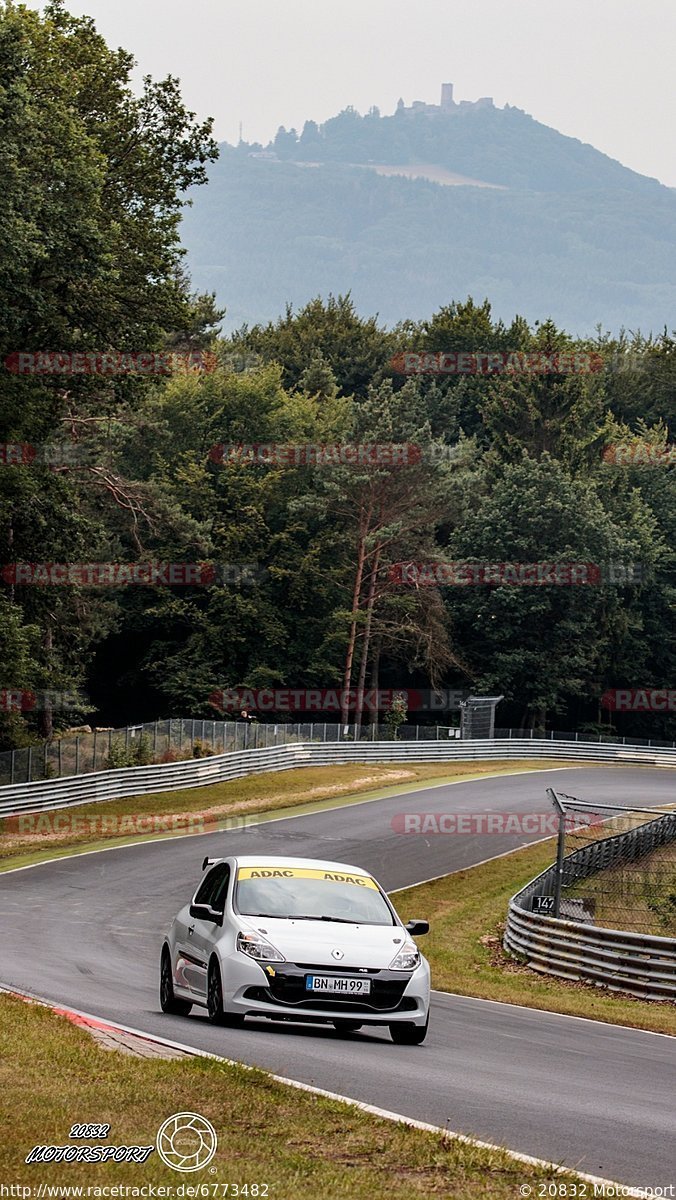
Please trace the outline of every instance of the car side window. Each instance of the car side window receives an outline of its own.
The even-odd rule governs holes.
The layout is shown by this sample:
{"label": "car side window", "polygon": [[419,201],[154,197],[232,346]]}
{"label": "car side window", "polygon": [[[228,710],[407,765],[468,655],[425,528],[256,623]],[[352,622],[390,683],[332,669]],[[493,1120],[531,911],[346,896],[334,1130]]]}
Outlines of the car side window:
{"label": "car side window", "polygon": [[230,876],[230,867],[224,864],[222,872],[216,883],[212,894],[211,905],[214,910],[220,913],[224,913],[225,902]]}
{"label": "car side window", "polygon": [[[226,891],[230,872],[228,864],[217,864],[206,876],[199,887],[194,900],[194,904],[205,904],[219,911],[223,911]],[[223,899],[219,905],[219,898]]]}

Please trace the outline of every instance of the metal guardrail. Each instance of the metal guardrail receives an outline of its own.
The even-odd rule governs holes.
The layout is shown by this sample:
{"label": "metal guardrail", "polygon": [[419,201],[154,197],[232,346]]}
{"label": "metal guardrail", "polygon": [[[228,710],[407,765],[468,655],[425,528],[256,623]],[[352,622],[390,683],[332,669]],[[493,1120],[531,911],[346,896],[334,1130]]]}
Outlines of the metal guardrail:
{"label": "metal guardrail", "polygon": [[[549,758],[570,761],[619,762],[676,767],[676,750],[581,742],[548,741],[545,753],[542,742],[528,738],[435,742],[294,742],[281,746],[230,752],[208,758],[109,770],[0,788],[0,817],[185,788],[197,788],[257,773],[293,769],[298,767],[357,763],[478,761]],[[529,912],[531,897],[553,892],[556,866],[551,866],[510,900],[504,943],[507,949],[523,958],[535,969],[571,979],[585,979],[647,998],[676,999],[676,939],[611,930],[575,921],[550,918]],[[642,836],[664,840],[661,823],[657,821],[600,842],[596,861],[603,865],[606,846],[622,837],[633,837],[636,853],[644,853],[640,830],[660,826],[659,832]],[[589,862],[580,858],[581,875],[588,874]],[[673,832],[673,817],[664,819]]]}
{"label": "metal guardrail", "polygon": [[[614,990],[628,991],[645,999],[676,999],[676,938],[616,930],[568,919],[549,917],[530,911],[533,897],[554,894],[557,868],[555,863],[530,882],[510,900],[504,937],[504,948],[524,959],[535,970],[573,980],[587,980]],[[563,880],[569,883],[613,866],[616,862],[637,859],[676,838],[676,815],[666,814],[639,827],[599,840],[563,859]],[[562,909],[573,902],[561,900]]]}
{"label": "metal guardrail", "polygon": [[[354,724],[342,725],[336,722],[279,722],[171,718],[113,729],[96,729],[90,733],[75,733],[36,745],[0,752],[0,786],[66,777],[111,769],[110,762],[118,752],[133,754],[143,748],[147,754],[137,762],[162,762],[190,757],[196,744],[213,754],[261,748],[294,742],[386,741],[393,737],[386,725],[364,724],[358,732]],[[641,746],[651,749],[676,749],[676,742],[624,737],[605,733],[541,731],[508,728],[495,730],[493,736],[500,740],[556,741],[619,745],[629,748]],[[446,741],[462,734],[459,726],[404,724],[397,731],[398,741]]]}
{"label": "metal guardrail", "polygon": [[465,741],[453,739],[446,741],[398,742],[293,742],[285,745],[227,753],[207,758],[108,770],[56,779],[0,787],[0,817],[184,788],[196,788],[265,771],[287,770],[297,767],[356,763],[481,761],[543,758],[569,761],[612,762],[676,766],[676,749],[661,750],[582,742],[547,742],[546,750],[540,741],[528,739],[500,739]]}
{"label": "metal guardrail", "polygon": [[[336,722],[272,722],[171,718],[113,729],[96,729],[90,733],[76,733],[36,745],[0,752],[0,787],[115,769],[110,763],[119,753],[132,756],[125,766],[183,760],[193,756],[193,748],[199,745],[201,758],[221,753],[266,748],[291,742],[320,741],[325,742],[390,740],[391,735],[386,726],[364,725],[357,732],[354,724],[343,725]],[[460,727],[408,725],[399,726],[398,740],[443,740],[460,736]],[[133,759],[143,749],[144,757]]]}

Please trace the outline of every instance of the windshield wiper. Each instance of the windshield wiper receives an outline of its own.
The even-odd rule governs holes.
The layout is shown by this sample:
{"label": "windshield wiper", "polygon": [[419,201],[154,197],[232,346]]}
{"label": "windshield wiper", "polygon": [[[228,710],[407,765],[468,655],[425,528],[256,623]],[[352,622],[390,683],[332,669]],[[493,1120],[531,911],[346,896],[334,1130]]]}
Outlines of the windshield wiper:
{"label": "windshield wiper", "polygon": [[330,922],[356,924],[364,923],[361,921],[333,916],[321,915],[314,915],[294,914],[289,916],[285,919],[300,920],[310,920]]}
{"label": "windshield wiper", "polygon": [[307,920],[354,924],[362,924],[367,922],[332,916],[322,915],[290,914],[248,913],[242,913],[241,915],[250,917],[287,920]]}

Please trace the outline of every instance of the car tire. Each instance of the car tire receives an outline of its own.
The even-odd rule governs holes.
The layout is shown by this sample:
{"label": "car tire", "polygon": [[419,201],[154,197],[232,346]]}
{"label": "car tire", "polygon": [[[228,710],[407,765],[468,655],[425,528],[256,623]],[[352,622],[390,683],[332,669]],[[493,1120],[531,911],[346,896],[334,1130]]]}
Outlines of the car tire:
{"label": "car tire", "polygon": [[337,1032],[342,1033],[354,1033],[362,1028],[362,1024],[357,1021],[352,1021],[348,1019],[336,1019],[332,1021]]}
{"label": "car tire", "polygon": [[419,1045],[424,1041],[428,1031],[429,1023],[429,1016],[424,1026],[417,1025],[412,1022],[391,1023],[389,1027],[391,1038],[394,1043],[400,1045]]}
{"label": "car tire", "polygon": [[190,1002],[177,998],[174,992],[170,953],[166,944],[162,951],[160,969],[160,1005],[163,1012],[169,1014],[186,1016],[191,1012],[192,1006]]}
{"label": "car tire", "polygon": [[213,1024],[221,1026],[240,1027],[244,1024],[244,1017],[239,1014],[233,1014],[225,1012],[223,1006],[223,993],[221,971],[217,958],[213,957],[209,963],[207,985],[207,1008],[209,1021]]}

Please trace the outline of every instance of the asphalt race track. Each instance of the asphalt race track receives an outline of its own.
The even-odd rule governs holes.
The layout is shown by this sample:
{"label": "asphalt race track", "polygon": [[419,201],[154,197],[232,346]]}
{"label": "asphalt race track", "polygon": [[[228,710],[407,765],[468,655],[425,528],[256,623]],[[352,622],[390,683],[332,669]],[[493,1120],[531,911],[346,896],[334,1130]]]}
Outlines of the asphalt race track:
{"label": "asphalt race track", "polygon": [[[386,1029],[343,1037],[326,1028],[249,1021],[243,1030],[214,1029],[203,1016],[173,1017],[160,1013],[157,995],[158,958],[164,929],[195,888],[204,854],[284,853],[349,862],[369,868],[390,891],[487,859],[534,839],[517,835],[401,835],[392,830],[392,818],[404,812],[551,812],[544,790],[549,785],[584,799],[651,806],[675,802],[674,774],[666,769],[577,767],[444,785],[334,810],[263,823],[249,829],[159,841],[57,861],[0,876],[0,982],[44,998],[186,1044],[231,1057],[410,1116],[634,1186],[676,1186],[676,1039],[604,1024],[439,993],[433,996],[430,1032],[423,1047],[395,1047]],[[426,913],[406,910],[402,918],[425,917]]]}

